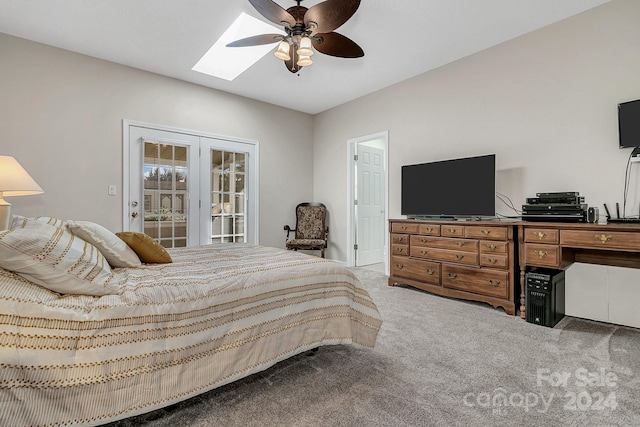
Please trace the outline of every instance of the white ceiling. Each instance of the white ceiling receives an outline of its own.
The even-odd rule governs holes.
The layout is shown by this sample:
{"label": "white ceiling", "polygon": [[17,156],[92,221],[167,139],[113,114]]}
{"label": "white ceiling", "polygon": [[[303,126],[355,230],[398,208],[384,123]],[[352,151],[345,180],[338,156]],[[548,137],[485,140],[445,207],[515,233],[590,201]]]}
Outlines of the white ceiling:
{"label": "white ceiling", "polygon": [[[312,114],[320,112],[579,13],[610,1],[607,0],[363,0],[358,10],[350,20],[336,31],[352,39],[364,49],[366,57],[357,59],[340,59],[316,53],[313,66],[305,68],[297,75],[290,73],[281,61],[269,54],[232,82],[204,75],[190,70],[193,66],[242,11],[266,21],[246,0],[0,0],[0,32],[236,94]],[[296,4],[294,0],[275,0],[285,9]],[[309,8],[322,0],[304,0],[301,5]]]}

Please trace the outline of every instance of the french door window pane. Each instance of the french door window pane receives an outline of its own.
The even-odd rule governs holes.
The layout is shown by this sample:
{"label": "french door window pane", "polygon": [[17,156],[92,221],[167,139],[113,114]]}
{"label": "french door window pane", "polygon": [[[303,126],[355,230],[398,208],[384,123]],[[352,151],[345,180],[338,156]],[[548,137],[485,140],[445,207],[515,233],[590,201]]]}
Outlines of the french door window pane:
{"label": "french door window pane", "polygon": [[187,228],[186,214],[188,214],[186,205],[189,171],[187,160],[187,147],[150,141],[145,141],[144,148],[143,184],[144,190],[144,232],[159,241],[161,245],[168,248],[186,246]]}
{"label": "french door window pane", "polygon": [[244,215],[246,205],[245,178],[245,154],[213,149],[211,153],[211,195],[212,205],[211,216],[212,242],[245,242]]}

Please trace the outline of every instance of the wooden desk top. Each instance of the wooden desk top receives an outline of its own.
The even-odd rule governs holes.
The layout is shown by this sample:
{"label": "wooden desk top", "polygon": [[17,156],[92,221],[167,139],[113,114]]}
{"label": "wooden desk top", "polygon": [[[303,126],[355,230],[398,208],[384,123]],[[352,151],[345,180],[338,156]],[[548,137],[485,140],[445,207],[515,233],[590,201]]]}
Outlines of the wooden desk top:
{"label": "wooden desk top", "polygon": [[583,223],[561,222],[528,221],[516,221],[512,223],[526,227],[566,229],[569,230],[574,229],[578,230],[583,229],[597,229],[601,228],[603,229],[636,232],[640,232],[640,223]]}

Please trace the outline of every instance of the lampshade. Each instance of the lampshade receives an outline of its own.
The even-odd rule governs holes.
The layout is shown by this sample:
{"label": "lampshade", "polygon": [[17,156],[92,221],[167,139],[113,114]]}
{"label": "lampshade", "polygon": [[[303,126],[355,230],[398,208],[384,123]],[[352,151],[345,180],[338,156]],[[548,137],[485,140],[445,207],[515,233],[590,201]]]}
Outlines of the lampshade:
{"label": "lampshade", "polygon": [[297,54],[301,57],[306,56],[308,57],[314,54],[312,47],[311,39],[307,36],[303,36],[300,40],[299,49],[298,47]]}
{"label": "lampshade", "polygon": [[311,65],[313,62],[309,56],[300,56],[300,57],[297,62],[297,65],[302,67]]}
{"label": "lampshade", "polygon": [[41,187],[37,184],[18,162],[16,159],[10,156],[0,156],[0,231],[8,228],[10,213],[10,204],[2,198],[6,196],[19,196],[39,194],[44,192]]}
{"label": "lampshade", "polygon": [[10,156],[0,156],[0,193],[4,196],[18,196],[40,194],[44,192],[41,188],[25,170],[16,159]]}
{"label": "lampshade", "polygon": [[289,54],[290,50],[290,46],[288,41],[286,40],[282,40],[278,45],[277,49],[274,53],[274,54],[277,58],[282,60],[287,61],[291,59]]}

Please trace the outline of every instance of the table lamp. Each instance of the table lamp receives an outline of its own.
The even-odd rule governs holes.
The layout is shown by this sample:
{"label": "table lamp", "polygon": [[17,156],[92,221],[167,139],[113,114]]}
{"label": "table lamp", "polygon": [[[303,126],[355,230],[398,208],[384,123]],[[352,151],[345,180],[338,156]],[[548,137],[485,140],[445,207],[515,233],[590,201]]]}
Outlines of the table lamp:
{"label": "table lamp", "polygon": [[5,230],[9,228],[10,220],[11,216],[10,213],[11,204],[5,201],[2,197],[9,196],[18,196],[39,194],[44,192],[41,187],[37,184],[18,162],[14,157],[0,155],[0,230]]}

